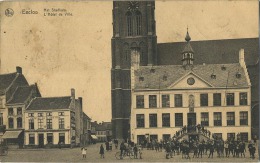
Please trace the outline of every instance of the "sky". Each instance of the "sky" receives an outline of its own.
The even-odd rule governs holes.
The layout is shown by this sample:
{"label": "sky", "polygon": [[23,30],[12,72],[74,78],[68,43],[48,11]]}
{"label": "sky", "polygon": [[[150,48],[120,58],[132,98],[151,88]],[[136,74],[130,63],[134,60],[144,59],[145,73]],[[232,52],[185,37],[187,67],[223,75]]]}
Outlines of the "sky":
{"label": "sky", "polygon": [[[110,75],[111,65],[112,10],[112,1],[105,1],[47,2],[4,2],[1,6],[1,31],[0,52],[1,62],[0,73],[7,73],[14,72],[16,66],[21,66],[24,74],[30,84],[37,83],[43,97],[64,96],[69,96],[71,87],[75,89],[77,97],[83,97],[83,110],[94,121],[111,121],[111,79]],[[177,42],[184,41],[187,25],[192,40],[202,40],[244,38],[258,37],[258,1],[190,1],[156,1],[156,7],[155,11],[157,30],[158,43],[167,42]],[[63,16],[44,16],[46,10],[51,9],[65,9],[67,12],[59,12]],[[4,11],[8,8],[14,9],[14,15],[11,17],[4,16]],[[37,14],[23,14],[23,11],[37,11]],[[73,16],[65,16],[65,13],[71,13]]]}

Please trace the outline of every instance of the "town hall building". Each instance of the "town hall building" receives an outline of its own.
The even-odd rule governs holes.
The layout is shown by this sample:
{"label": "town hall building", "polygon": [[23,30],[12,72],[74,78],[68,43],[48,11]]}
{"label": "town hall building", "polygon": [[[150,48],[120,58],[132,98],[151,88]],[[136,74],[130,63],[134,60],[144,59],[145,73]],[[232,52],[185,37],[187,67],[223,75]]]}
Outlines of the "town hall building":
{"label": "town hall building", "polygon": [[[113,138],[122,139],[130,139],[134,133],[133,141],[137,139],[137,135],[142,135],[153,131],[167,131],[165,134],[171,134],[170,130],[173,131],[178,127],[192,123],[203,123],[213,133],[222,133],[222,137],[226,138],[228,133],[232,135],[241,129],[241,133],[248,139],[253,135],[258,134],[258,130],[259,126],[258,117],[253,115],[258,115],[259,99],[258,87],[259,77],[258,38],[224,39],[220,40],[192,41],[188,38],[185,42],[157,43],[155,12],[155,1],[113,1],[113,35],[111,41],[112,56],[111,83],[112,121]],[[143,126],[142,132],[137,126],[136,118],[143,119]],[[163,118],[170,119],[168,126],[164,130],[162,122]],[[231,128],[230,132],[221,132],[220,128],[228,126]],[[138,63],[139,67],[135,73],[131,73],[131,68]],[[143,106],[138,106],[136,100],[140,102],[143,100]],[[150,119],[154,124],[152,128],[149,127]],[[162,139],[162,135],[158,132],[157,137]],[[194,107],[189,107],[192,100]]]}
{"label": "town hall building", "polygon": [[190,41],[191,39],[187,31],[186,39],[186,45],[181,53],[183,65],[139,66],[139,53],[133,54],[134,57],[132,67],[132,88],[131,119],[130,117],[131,131],[131,140],[138,144],[145,139],[166,140],[173,137],[183,126],[195,126],[200,125],[215,135],[225,140],[229,138],[236,138],[239,134],[242,140],[247,141],[251,139],[251,109],[250,105],[251,101],[251,84],[244,59],[244,51],[242,48],[237,55],[239,59],[239,63],[221,64],[198,64],[194,65],[193,62],[196,58],[196,52],[193,51]]}

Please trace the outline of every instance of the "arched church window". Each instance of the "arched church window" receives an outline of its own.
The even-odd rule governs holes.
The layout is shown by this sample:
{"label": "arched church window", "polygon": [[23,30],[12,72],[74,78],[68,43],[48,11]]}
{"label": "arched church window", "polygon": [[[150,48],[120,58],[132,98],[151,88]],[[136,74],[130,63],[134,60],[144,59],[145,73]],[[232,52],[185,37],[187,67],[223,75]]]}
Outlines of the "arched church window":
{"label": "arched church window", "polygon": [[144,63],[145,57],[145,46],[144,42],[142,42],[139,44],[140,48],[140,62],[143,63]]}
{"label": "arched church window", "polygon": [[133,17],[131,12],[127,12],[126,14],[127,22],[127,36],[132,36],[133,34]]}
{"label": "arched church window", "polygon": [[141,35],[142,25],[142,17],[141,12],[137,11],[136,12],[135,14],[136,18],[136,35]]}
{"label": "arched church window", "polygon": [[126,43],[125,42],[123,49],[124,47],[124,51],[122,52],[124,52],[123,57],[125,61],[128,61],[129,59],[129,45]]}

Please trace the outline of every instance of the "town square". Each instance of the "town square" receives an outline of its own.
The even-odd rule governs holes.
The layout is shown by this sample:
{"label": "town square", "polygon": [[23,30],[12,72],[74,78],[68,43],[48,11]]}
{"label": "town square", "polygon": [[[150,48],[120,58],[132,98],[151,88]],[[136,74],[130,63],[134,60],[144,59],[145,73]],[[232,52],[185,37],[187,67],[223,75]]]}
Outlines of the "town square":
{"label": "town square", "polygon": [[202,158],[192,158],[193,153],[190,154],[191,158],[189,159],[182,158],[181,154],[173,156],[173,158],[165,159],[165,151],[159,152],[154,151],[156,150],[152,150],[142,149],[142,155],[143,159],[137,159],[126,157],[120,160],[116,159],[115,155],[119,150],[114,149],[105,152],[105,159],[100,158],[99,151],[100,143],[92,145],[87,147],[87,157],[82,159],[81,148],[72,148],[74,149],[67,148],[63,148],[58,150],[56,149],[31,149],[13,150],[9,151],[7,156],[0,156],[2,162],[151,162],[206,162],[210,161],[215,162],[257,162],[257,159],[251,159],[249,155],[248,148],[245,156],[237,158],[238,157],[222,157],[218,158],[215,152],[213,158],[208,159],[206,155],[202,154]]}

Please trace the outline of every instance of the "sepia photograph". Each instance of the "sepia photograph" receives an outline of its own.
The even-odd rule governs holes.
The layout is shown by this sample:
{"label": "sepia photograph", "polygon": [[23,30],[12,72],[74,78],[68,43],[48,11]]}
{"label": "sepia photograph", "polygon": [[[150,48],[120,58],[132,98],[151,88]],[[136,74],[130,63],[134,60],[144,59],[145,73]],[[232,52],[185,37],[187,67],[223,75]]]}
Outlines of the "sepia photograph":
{"label": "sepia photograph", "polygon": [[92,0],[72,1],[45,1],[0,1],[0,162],[259,162],[259,10],[259,0],[241,0],[237,1],[223,0],[178,0],[174,1],[164,0],[117,1],[113,0],[101,1]]}

